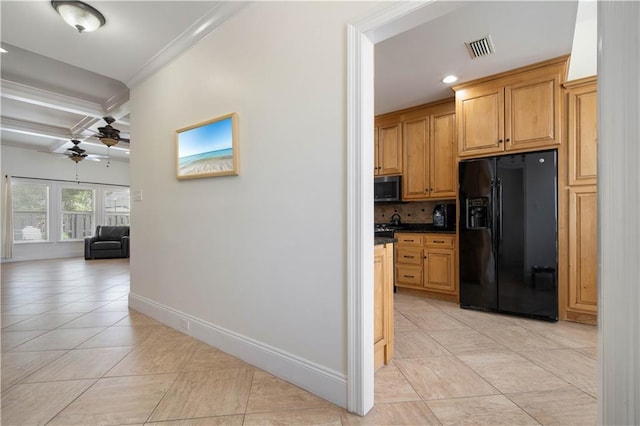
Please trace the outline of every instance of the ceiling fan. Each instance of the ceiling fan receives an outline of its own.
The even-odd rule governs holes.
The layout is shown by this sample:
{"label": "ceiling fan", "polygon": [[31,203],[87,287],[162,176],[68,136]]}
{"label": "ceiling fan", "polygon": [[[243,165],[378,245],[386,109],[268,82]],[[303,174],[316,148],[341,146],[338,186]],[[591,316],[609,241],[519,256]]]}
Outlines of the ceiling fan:
{"label": "ceiling fan", "polygon": [[107,167],[111,166],[110,165],[110,150],[111,146],[118,144],[120,141],[130,143],[130,138],[124,138],[120,136],[120,130],[113,127],[111,124],[117,120],[110,116],[106,116],[102,118],[107,124],[102,127],[98,127],[99,133],[95,135],[103,144],[107,146]]}
{"label": "ceiling fan", "polygon": [[67,149],[63,154],[65,156],[75,162],[76,172],[76,180],[79,184],[78,171],[78,163],[85,159],[95,161],[100,161],[100,158],[104,158],[106,156],[91,154],[87,154],[85,150],[79,147],[81,141],[77,139],[71,139],[72,144],[73,142],[73,147]]}
{"label": "ceiling fan", "polygon": [[110,125],[116,121],[113,117],[107,116],[103,117],[104,121],[108,124],[102,127],[98,127],[98,131],[99,133],[95,135],[102,143],[108,147],[115,145],[121,141],[124,142],[130,143],[130,138],[124,138],[120,136],[120,130],[113,127],[114,126]]}
{"label": "ceiling fan", "polygon": [[79,147],[81,141],[77,139],[70,139],[74,146],[66,150],[63,154],[68,158],[77,163],[85,159],[93,161],[100,161],[101,158],[107,158],[103,155],[87,154],[85,150]]}

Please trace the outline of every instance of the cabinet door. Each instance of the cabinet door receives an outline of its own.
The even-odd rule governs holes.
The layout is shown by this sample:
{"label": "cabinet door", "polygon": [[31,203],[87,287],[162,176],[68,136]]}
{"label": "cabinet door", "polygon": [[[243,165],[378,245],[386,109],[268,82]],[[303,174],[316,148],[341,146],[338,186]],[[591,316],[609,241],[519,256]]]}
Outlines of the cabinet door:
{"label": "cabinet door", "polygon": [[429,290],[450,293],[455,293],[455,285],[454,252],[451,250],[431,249],[427,249],[425,253],[424,274],[424,287]]}
{"label": "cabinet door", "polygon": [[568,121],[569,125],[568,132],[568,141],[569,161],[568,165],[569,179],[569,185],[595,185],[597,173],[597,94],[596,83],[570,90],[568,96]]}
{"label": "cabinet door", "polygon": [[383,364],[387,364],[393,358],[393,247],[390,243],[385,245],[376,245],[374,251],[374,363],[376,370]]}
{"label": "cabinet door", "polygon": [[524,82],[510,85],[505,88],[505,101],[506,105],[505,124],[506,150],[519,150],[539,147],[541,148],[560,143],[560,74],[554,74],[549,76],[547,71],[547,76],[529,79]]}
{"label": "cabinet door", "polygon": [[402,146],[401,127],[400,123],[379,127],[378,144],[378,162],[377,166],[379,175],[388,175],[401,174],[402,170]]}
{"label": "cabinet door", "polygon": [[597,192],[595,186],[569,188],[569,308],[590,313],[597,313]]}
{"label": "cabinet door", "polygon": [[379,128],[375,126],[374,133],[374,176],[380,175],[379,174],[379,166],[378,168],[379,160],[379,153],[378,142]]}
{"label": "cabinet door", "polygon": [[447,113],[449,114],[435,115],[431,115],[431,125],[429,157],[430,163],[429,172],[430,180],[430,197],[439,199],[456,197],[457,178],[455,155],[455,113]]}
{"label": "cabinet door", "polygon": [[501,152],[504,148],[504,87],[480,86],[466,89],[456,92],[456,117],[458,132],[458,156],[471,156],[475,155]]}
{"label": "cabinet door", "polygon": [[420,118],[404,122],[403,129],[404,142],[403,151],[403,180],[402,184],[403,200],[408,200],[425,199],[429,197],[429,175],[428,171],[429,145],[429,117],[422,117]]}

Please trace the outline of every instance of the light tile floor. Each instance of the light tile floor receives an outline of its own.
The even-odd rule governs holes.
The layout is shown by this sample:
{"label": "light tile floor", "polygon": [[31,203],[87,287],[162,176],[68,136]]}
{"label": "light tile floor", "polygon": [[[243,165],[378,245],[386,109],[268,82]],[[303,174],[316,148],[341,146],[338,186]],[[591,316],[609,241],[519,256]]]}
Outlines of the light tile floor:
{"label": "light tile floor", "polygon": [[402,293],[395,294],[396,359],[376,372],[375,407],[366,417],[359,417],[225,353],[167,327],[128,308],[129,261],[68,259],[2,264],[2,425],[125,425],[308,425],[549,424],[596,424],[596,327],[566,322],[548,323],[510,316],[463,310],[454,304]]}

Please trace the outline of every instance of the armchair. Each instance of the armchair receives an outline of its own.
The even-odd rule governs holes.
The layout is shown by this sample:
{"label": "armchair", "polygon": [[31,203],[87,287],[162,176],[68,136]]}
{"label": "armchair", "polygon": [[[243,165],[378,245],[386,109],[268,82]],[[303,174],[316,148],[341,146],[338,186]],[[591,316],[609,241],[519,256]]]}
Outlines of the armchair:
{"label": "armchair", "polygon": [[86,237],[84,241],[84,255],[86,260],[100,258],[129,258],[129,226],[97,226],[95,235],[90,237]]}

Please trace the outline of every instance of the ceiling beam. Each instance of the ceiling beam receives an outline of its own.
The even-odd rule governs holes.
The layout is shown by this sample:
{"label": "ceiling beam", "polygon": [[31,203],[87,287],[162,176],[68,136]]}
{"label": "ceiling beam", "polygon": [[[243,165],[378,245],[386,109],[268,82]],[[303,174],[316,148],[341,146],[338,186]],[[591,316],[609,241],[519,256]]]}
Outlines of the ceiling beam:
{"label": "ceiling beam", "polygon": [[72,136],[67,129],[36,123],[27,122],[19,120],[3,117],[0,124],[0,128],[4,131],[29,135],[45,138],[69,141]]}
{"label": "ceiling beam", "polygon": [[106,115],[104,110],[100,104],[79,99],[63,95],[3,79],[2,78],[1,83],[2,88],[1,95],[4,98],[15,100],[17,101],[81,115],[101,118]]}

